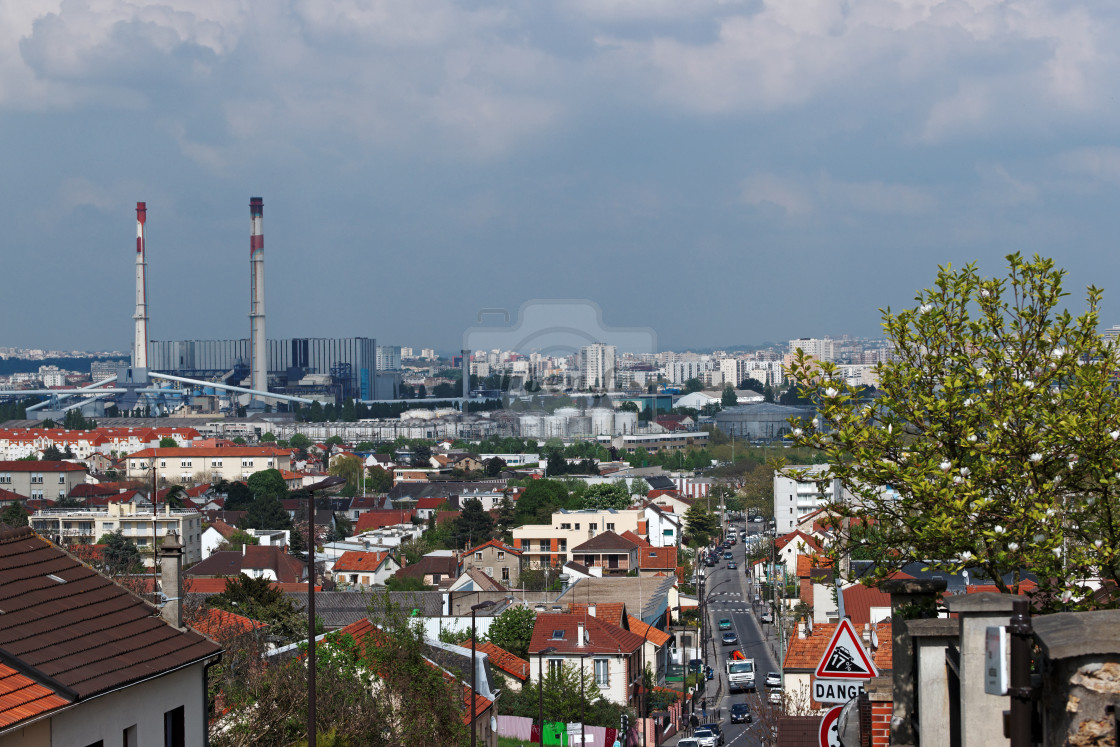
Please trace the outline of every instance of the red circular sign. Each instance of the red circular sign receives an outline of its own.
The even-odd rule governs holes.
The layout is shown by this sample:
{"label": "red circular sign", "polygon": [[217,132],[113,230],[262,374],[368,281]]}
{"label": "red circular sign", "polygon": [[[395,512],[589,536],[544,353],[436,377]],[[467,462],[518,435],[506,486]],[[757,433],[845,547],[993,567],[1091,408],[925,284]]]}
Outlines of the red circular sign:
{"label": "red circular sign", "polygon": [[820,747],[840,747],[840,742],[838,732],[838,720],[844,705],[838,705],[829,710],[823,717],[821,722],[819,734],[819,741]]}

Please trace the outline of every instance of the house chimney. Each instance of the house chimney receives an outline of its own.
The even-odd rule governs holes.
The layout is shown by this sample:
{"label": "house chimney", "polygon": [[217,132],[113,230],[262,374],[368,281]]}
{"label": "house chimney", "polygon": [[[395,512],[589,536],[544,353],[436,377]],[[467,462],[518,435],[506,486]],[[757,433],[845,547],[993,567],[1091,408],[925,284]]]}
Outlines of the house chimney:
{"label": "house chimney", "polygon": [[161,567],[161,583],[163,595],[163,604],[160,616],[168,623],[178,629],[183,629],[182,609],[183,589],[183,547],[177,535],[173,532],[169,532],[164,538],[158,551]]}
{"label": "house chimney", "polygon": [[806,636],[806,630],[805,626],[799,625],[797,626],[798,634],[798,638],[803,640]]}
{"label": "house chimney", "polygon": [[585,646],[584,645],[585,623],[581,621],[577,626],[577,646],[581,648]]}
{"label": "house chimney", "polygon": [[588,608],[588,614],[593,617],[597,617],[596,612],[597,609],[595,604],[591,604]]}

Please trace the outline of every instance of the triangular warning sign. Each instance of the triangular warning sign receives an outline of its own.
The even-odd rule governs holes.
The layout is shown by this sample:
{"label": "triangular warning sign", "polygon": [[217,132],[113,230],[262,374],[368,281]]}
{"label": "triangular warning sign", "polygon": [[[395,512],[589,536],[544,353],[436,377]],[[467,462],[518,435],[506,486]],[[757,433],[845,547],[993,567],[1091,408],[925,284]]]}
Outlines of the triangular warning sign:
{"label": "triangular warning sign", "polygon": [[829,644],[816,669],[815,676],[819,678],[852,679],[868,679],[878,676],[878,670],[860,642],[849,619],[845,618],[838,625]]}

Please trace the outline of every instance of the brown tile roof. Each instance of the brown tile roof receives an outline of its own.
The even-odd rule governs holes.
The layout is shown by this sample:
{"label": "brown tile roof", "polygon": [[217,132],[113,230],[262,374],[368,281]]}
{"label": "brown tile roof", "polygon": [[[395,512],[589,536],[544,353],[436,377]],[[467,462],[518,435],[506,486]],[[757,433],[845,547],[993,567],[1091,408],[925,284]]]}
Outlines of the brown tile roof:
{"label": "brown tile roof", "polygon": [[5,664],[0,663],[0,729],[68,704],[70,701]]}
{"label": "brown tile roof", "polygon": [[268,627],[266,624],[238,614],[214,608],[205,607],[195,617],[188,622],[190,627],[218,643],[223,643],[243,634]]}
{"label": "brown tile roof", "polygon": [[662,646],[669,642],[672,638],[669,634],[654,627],[632,616],[627,615],[627,621],[630,631],[640,636],[644,636],[646,640],[650,641],[656,646]]}
{"label": "brown tile roof", "polygon": [[304,579],[306,568],[303,562],[287,553],[279,546],[246,545],[239,551],[227,551],[215,552],[208,558],[196,564],[185,572],[190,576],[221,577],[236,576],[248,569],[265,570],[272,570],[276,576],[276,580],[283,583],[297,583]]}
{"label": "brown tile roof", "polygon": [[799,530],[796,530],[777,538],[774,543],[777,550],[780,550],[790,543],[795,541],[804,543],[805,547],[819,553],[823,549],[819,542],[811,536]]}
{"label": "brown tile roof", "polygon": [[399,577],[422,577],[426,575],[439,574],[444,577],[457,578],[459,574],[459,562],[457,558],[452,556],[442,556],[424,555],[420,560],[397,571],[395,575]]}
{"label": "brown tile roof", "polygon": [[0,648],[4,653],[84,699],[217,655],[220,648],[193,631],[182,632],[164,623],[153,606],[95,572],[25,527],[0,534]]}
{"label": "brown tile roof", "polygon": [[225,538],[230,539],[237,530],[237,529],[224,521],[217,519],[210,523],[210,527],[214,529]]}
{"label": "brown tile roof", "polygon": [[673,546],[667,547],[639,547],[639,568],[643,570],[659,570],[675,572],[677,565],[677,548]]}
{"label": "brown tile roof", "polygon": [[495,539],[491,539],[484,543],[467,551],[464,556],[469,555],[482,550],[487,547],[492,546],[499,550],[515,555],[520,556],[523,551],[517,548],[513,547]]}
{"label": "brown tile roof", "polygon": [[386,510],[371,510],[360,514],[354,531],[357,534],[399,524],[410,524],[415,515],[415,511],[410,509],[390,509]]}
{"label": "brown tile roof", "polygon": [[9,502],[19,502],[21,503],[28,500],[29,496],[24,496],[20,494],[10,491],[4,489],[0,489],[0,501]]}
{"label": "brown tile roof", "polygon": [[625,604],[622,602],[614,602],[587,604],[589,603],[576,603],[574,602],[569,605],[569,613],[576,614],[591,614],[590,607],[595,606],[594,617],[608,622],[614,625],[622,626],[622,619],[625,612]]}
{"label": "brown tile roof", "polygon": [[[537,613],[533,634],[528,651],[531,655],[550,647],[555,647],[560,654],[628,654],[638,650],[644,641],[642,637],[598,618],[585,614]],[[578,623],[584,623],[587,641],[582,646],[578,645]],[[564,631],[563,638],[553,638],[554,631]]]}
{"label": "brown tile roof", "polygon": [[372,572],[376,571],[389,556],[388,552],[345,551],[333,565],[333,571]]}
{"label": "brown tile roof", "polygon": [[[510,674],[523,682],[529,678],[529,662],[489,642],[476,643],[476,651],[488,654],[490,663],[500,669]],[[469,642],[460,645],[469,647]]]}
{"label": "brown tile roof", "polygon": [[651,547],[653,546],[646,540],[632,531],[633,530],[625,530],[620,536],[644,548]]}
{"label": "brown tile roof", "polygon": [[[798,623],[799,632],[791,636],[783,665],[784,671],[815,671],[837,627],[836,623],[814,624],[812,633],[802,637],[800,631],[804,623]],[[880,672],[892,669],[892,660],[891,625],[889,621],[883,621],[877,624],[877,632],[879,647],[870,654]],[[856,625],[856,634],[862,634],[862,625]]]}
{"label": "brown tile roof", "polygon": [[603,552],[613,550],[629,552],[639,545],[609,530],[600,533],[577,546],[572,548],[571,553]]}

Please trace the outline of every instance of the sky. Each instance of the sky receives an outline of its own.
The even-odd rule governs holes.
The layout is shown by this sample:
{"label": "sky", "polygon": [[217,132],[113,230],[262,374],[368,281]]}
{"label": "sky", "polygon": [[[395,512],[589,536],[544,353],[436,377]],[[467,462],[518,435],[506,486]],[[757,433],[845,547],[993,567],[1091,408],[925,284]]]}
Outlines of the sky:
{"label": "sky", "polygon": [[1068,271],[1069,307],[1080,310],[1088,283],[1104,287],[1103,326],[1120,322],[1118,231],[1120,4],[1061,0],[594,0],[487,2],[267,0],[61,0],[0,0],[0,255],[3,259],[0,346],[127,350],[132,335],[135,202],[146,200],[151,338],[202,339],[249,336],[249,196],[263,196],[268,337],[369,335],[384,344],[455,349],[483,310],[517,311],[539,299],[585,299],[598,305],[604,326],[653,330],[659,349],[714,348],[827,335],[880,336],[880,308],[912,306],[915,292],[932,284],[939,265],[977,262],[985,275],[1003,274],[1010,251],[1049,256]]}

